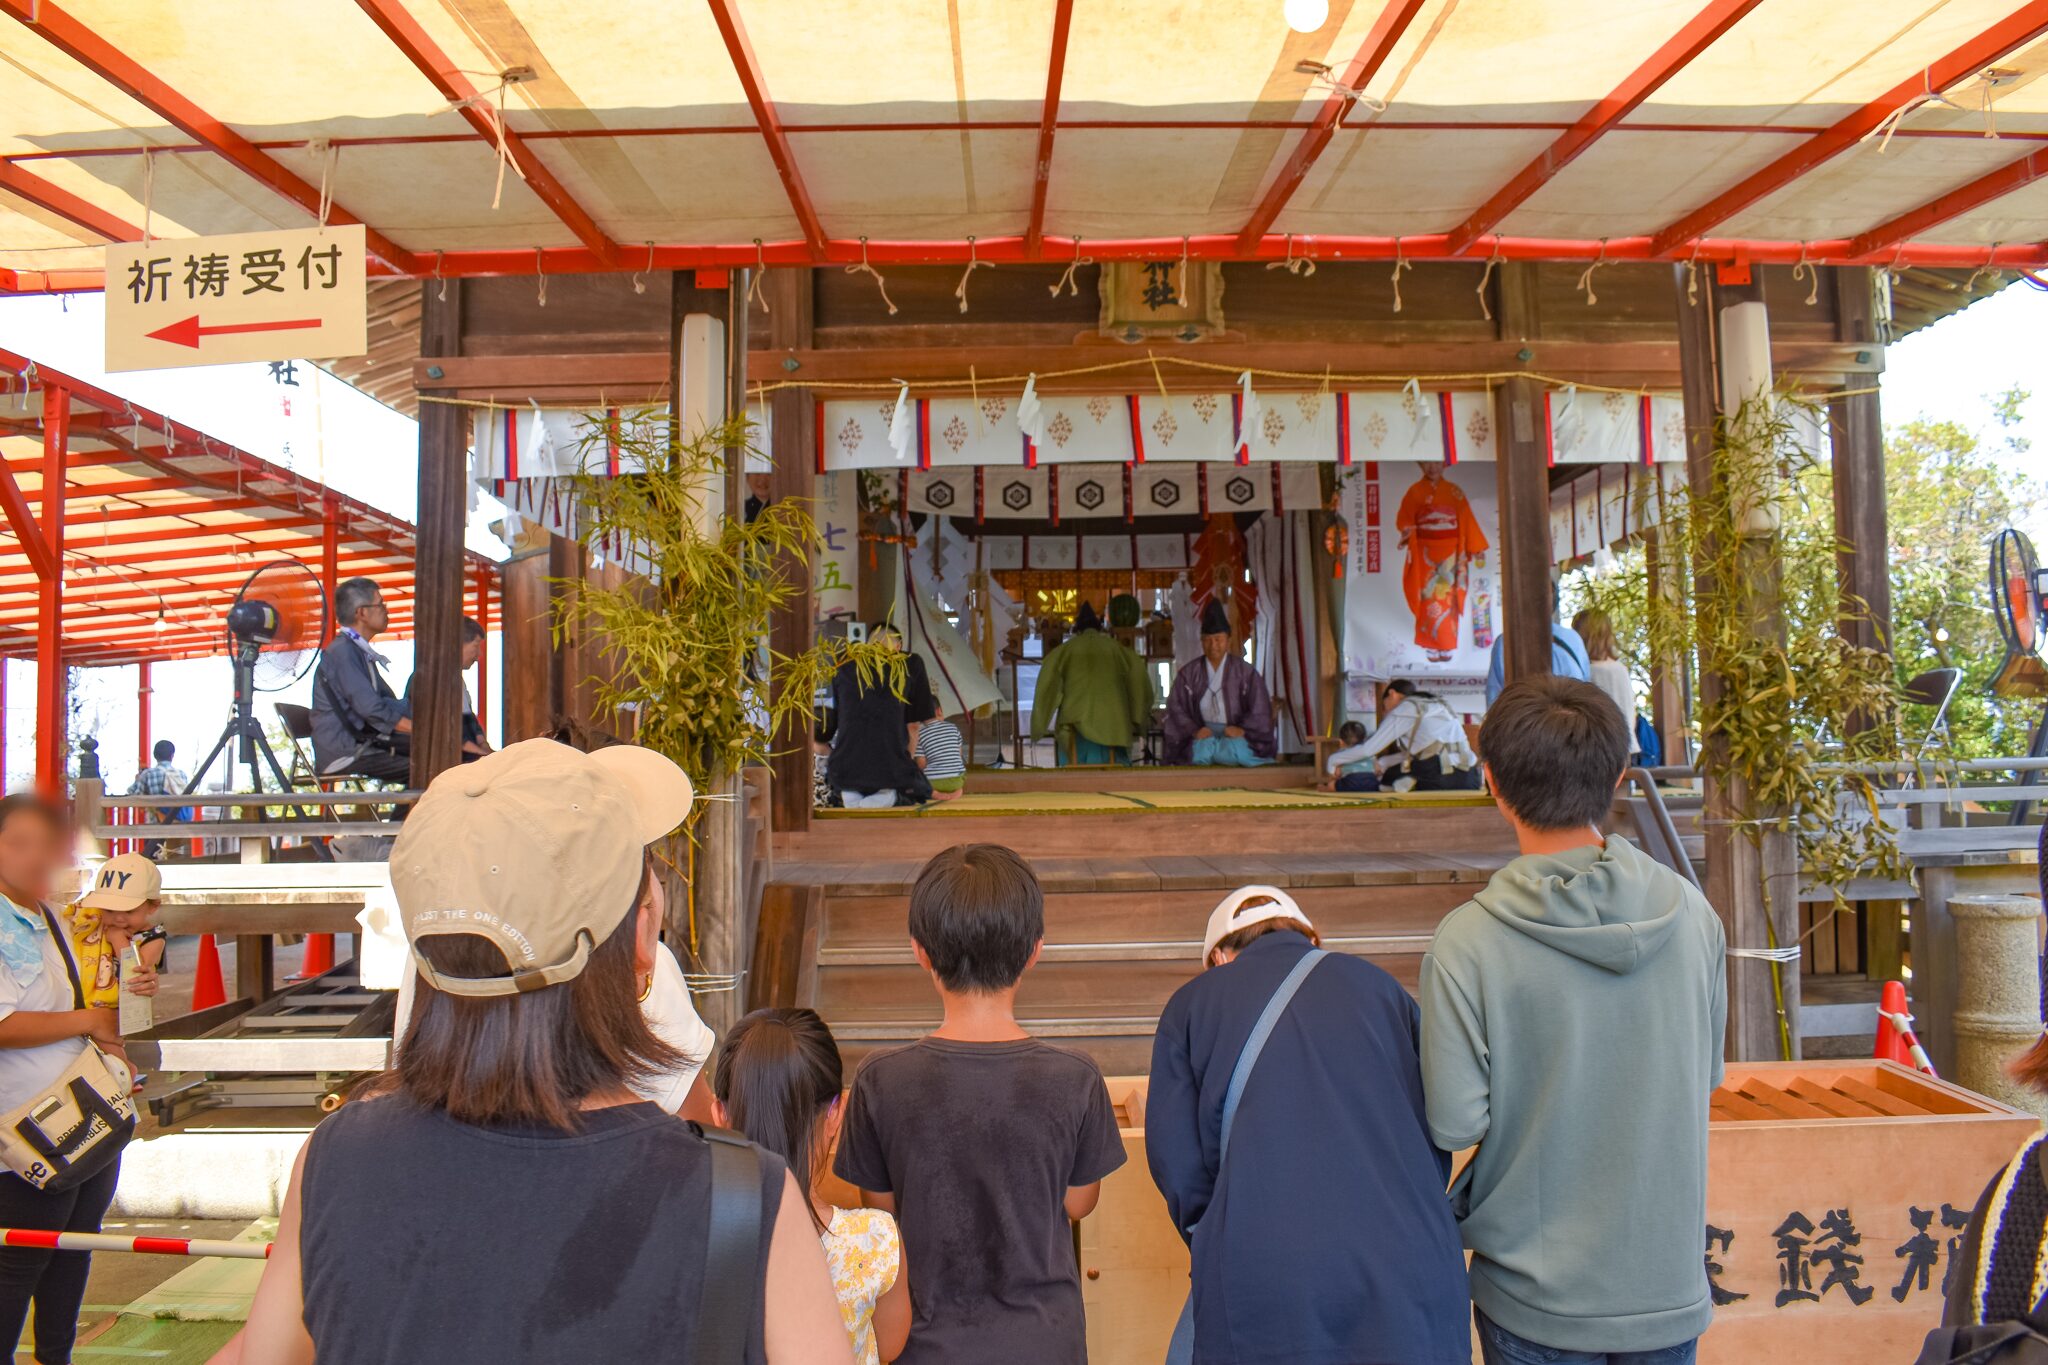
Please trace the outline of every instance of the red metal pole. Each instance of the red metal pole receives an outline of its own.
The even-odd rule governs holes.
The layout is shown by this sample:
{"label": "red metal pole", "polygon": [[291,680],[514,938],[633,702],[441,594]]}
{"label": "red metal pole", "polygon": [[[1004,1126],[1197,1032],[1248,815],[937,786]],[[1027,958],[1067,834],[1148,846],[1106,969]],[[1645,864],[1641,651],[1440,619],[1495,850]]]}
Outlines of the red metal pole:
{"label": "red metal pole", "polygon": [[37,736],[36,789],[51,799],[61,799],[66,791],[63,761],[66,732],[62,602],[62,561],[64,540],[65,462],[69,434],[70,396],[62,387],[46,386],[43,391],[43,462],[40,532],[54,562],[54,572],[41,576],[38,587],[37,684]]}
{"label": "red metal pole", "polygon": [[138,772],[151,766],[153,762],[152,747],[152,716],[151,712],[152,682],[152,663],[144,659],[138,665],[138,743],[137,756]]}
{"label": "red metal pole", "polygon": [[[333,501],[323,500],[322,531],[322,584],[327,597],[327,606],[331,617],[340,580],[338,531]],[[330,631],[338,624],[329,619]]]}

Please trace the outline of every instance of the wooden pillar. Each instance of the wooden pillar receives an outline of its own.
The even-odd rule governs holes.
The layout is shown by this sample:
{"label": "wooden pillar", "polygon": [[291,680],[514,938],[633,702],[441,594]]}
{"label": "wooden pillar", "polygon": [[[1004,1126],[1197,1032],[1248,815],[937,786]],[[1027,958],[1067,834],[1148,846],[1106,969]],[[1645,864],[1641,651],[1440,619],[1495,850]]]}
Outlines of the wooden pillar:
{"label": "wooden pillar", "polygon": [[[814,499],[817,425],[812,392],[807,389],[781,389],[770,395],[772,438],[769,500]],[[771,796],[773,829],[789,833],[808,830],[812,808],[812,727],[807,707],[800,723],[773,737]],[[781,354],[811,348],[814,328],[814,272],[808,267],[777,269],[768,275],[765,292],[773,310],[769,315],[770,349]],[[782,566],[798,589],[770,625],[770,649],[777,655],[790,656],[812,647],[815,613],[808,556]]]}
{"label": "wooden pillar", "polygon": [[38,581],[37,646],[37,754],[35,774],[35,789],[52,800],[62,800],[67,789],[64,767],[67,733],[65,664],[63,657],[62,574],[65,533],[66,462],[70,421],[69,392],[61,387],[47,386],[43,390],[43,465],[40,498],[40,530],[52,562],[52,570]]}
{"label": "wooden pillar", "polygon": [[545,547],[518,551],[503,565],[500,613],[502,740],[507,744],[550,733],[556,709],[551,683],[556,666],[550,619],[549,553]]}
{"label": "wooden pillar", "polygon": [[[1888,558],[1888,521],[1881,414],[1874,373],[1867,382],[1871,391],[1833,398],[1829,405],[1839,582],[1844,604],[1840,628],[1843,638],[1854,645],[1889,650],[1891,637],[1891,595]],[[1874,306],[1872,270],[1865,267],[1838,267],[1833,270],[1837,299],[1837,338],[1883,356],[1883,347]]]}
{"label": "wooden pillar", "polygon": [[[1499,435],[1496,472],[1500,522],[1500,594],[1504,674],[1508,680],[1549,673],[1551,664],[1552,586],[1551,582],[1550,485],[1545,442],[1543,394],[1536,380],[1508,379],[1495,392],[1495,424]],[[1499,266],[1498,326],[1501,339],[1534,343],[1540,331],[1536,289],[1536,263],[1508,260]]]}
{"label": "wooden pillar", "polygon": [[[460,763],[461,733],[460,625],[464,592],[464,549],[466,510],[466,409],[443,403],[420,404],[417,533],[415,557],[415,677],[412,704],[412,786],[423,789],[437,774]],[[459,354],[462,281],[452,279],[443,290],[422,290],[421,356],[430,360]]]}
{"label": "wooden pillar", "polygon": [[[1663,760],[1666,765],[1683,766],[1691,761],[1691,748],[1687,733],[1689,727],[1688,682],[1691,660],[1684,658],[1653,657],[1650,661],[1651,683],[1651,719],[1664,745]],[[1687,566],[1680,562],[1683,553],[1666,545],[1662,527],[1652,527],[1644,536],[1648,593],[1666,599],[1677,597]]]}
{"label": "wooden pillar", "polygon": [[[1696,494],[1712,488],[1716,476],[1716,422],[1770,382],[1768,329],[1762,314],[1761,283],[1724,287],[1702,269],[1693,294],[1684,265],[1674,267],[1687,440],[1687,476]],[[1795,838],[1771,830],[1752,841],[1748,822],[1768,813],[1755,808],[1744,783],[1713,776],[1716,737],[1704,737],[1703,824],[1706,836],[1706,895],[1722,919],[1730,950],[1759,950],[1798,943],[1798,864]],[[1727,1051],[1734,1060],[1798,1058],[1799,964],[1730,955]],[[1745,534],[1744,572],[1768,586],[1754,630],[1782,637],[1784,622],[1775,591],[1779,575],[1775,528],[1757,527]],[[1718,697],[1723,680],[1705,671],[1698,681],[1703,703]],[[1704,571],[1696,579],[1701,598],[1720,590]]]}

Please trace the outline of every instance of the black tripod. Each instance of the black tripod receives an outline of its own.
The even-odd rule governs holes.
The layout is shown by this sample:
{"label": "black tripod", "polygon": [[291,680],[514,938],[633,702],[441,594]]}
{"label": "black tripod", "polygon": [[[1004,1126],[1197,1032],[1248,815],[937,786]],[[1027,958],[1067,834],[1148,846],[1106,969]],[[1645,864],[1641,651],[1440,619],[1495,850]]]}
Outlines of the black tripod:
{"label": "black tripod", "polygon": [[184,794],[193,794],[214,762],[233,741],[239,741],[238,756],[230,760],[226,786],[232,790],[236,763],[248,766],[251,792],[263,792],[262,771],[257,765],[259,751],[281,791],[290,792],[292,785],[255,717],[253,671],[260,648],[259,642],[238,635],[232,663],[233,695],[231,716],[213,748],[196,768]]}

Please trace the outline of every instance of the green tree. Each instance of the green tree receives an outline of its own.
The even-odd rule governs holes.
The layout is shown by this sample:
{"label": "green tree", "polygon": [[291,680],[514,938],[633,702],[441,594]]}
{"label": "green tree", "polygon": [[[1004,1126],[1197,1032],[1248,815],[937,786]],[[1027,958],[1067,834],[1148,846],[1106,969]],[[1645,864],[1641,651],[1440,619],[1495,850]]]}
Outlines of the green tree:
{"label": "green tree", "polygon": [[2026,752],[2040,703],[1993,696],[1988,688],[2006,653],[1993,612],[1988,579],[1988,547],[1997,532],[2021,519],[2043,490],[2014,468],[2029,442],[2015,430],[2026,392],[2015,388],[1994,400],[1994,427],[1981,435],[1955,422],[1916,418],[1889,431],[1886,452],[1894,651],[1902,680],[1932,668],[1954,666],[1963,671],[1960,690],[1948,716],[1953,749],[1958,757],[1987,757]]}

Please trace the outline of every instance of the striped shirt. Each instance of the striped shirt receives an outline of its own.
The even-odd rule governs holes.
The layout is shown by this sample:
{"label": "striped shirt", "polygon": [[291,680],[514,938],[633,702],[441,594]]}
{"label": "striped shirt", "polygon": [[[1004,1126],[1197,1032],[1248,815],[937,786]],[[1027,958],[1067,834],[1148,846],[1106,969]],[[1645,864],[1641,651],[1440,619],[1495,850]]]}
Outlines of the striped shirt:
{"label": "striped shirt", "polygon": [[925,760],[924,774],[928,780],[944,779],[963,775],[966,767],[961,736],[958,728],[949,721],[936,720],[925,723],[920,729],[915,753]]}

